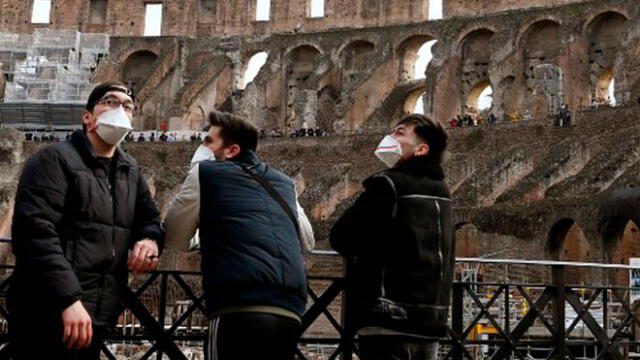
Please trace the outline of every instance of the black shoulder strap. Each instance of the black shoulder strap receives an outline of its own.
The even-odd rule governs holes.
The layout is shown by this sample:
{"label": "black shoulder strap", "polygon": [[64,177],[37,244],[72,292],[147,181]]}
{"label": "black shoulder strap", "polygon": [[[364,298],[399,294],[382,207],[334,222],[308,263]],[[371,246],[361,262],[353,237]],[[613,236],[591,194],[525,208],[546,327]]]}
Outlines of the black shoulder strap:
{"label": "black shoulder strap", "polygon": [[290,207],[287,203],[282,197],[273,187],[268,181],[268,180],[256,172],[255,168],[251,167],[246,164],[242,163],[237,163],[243,170],[253,177],[256,181],[262,185],[265,189],[280,205],[287,214],[291,220],[295,228],[298,238],[300,235],[299,224],[297,218]]}

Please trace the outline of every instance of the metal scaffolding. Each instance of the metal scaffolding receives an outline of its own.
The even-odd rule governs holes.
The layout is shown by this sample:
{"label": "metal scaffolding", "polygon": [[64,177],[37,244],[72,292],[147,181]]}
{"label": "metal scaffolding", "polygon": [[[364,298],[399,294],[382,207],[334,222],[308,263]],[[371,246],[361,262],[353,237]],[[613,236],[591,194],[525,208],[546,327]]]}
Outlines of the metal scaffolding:
{"label": "metal scaffolding", "polygon": [[7,82],[5,93],[3,98],[4,102],[21,103],[81,103],[87,96],[91,89],[90,77],[100,61],[109,52],[109,34],[101,34],[81,33],[74,30],[60,30],[36,29],[33,34],[0,34],[0,60],[1,68]]}

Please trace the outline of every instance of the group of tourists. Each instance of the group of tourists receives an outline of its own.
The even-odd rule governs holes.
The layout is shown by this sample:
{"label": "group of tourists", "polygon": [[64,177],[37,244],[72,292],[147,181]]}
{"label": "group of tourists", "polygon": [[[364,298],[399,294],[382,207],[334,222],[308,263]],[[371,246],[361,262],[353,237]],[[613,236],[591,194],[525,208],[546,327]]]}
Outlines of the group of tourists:
{"label": "group of tourists", "polygon": [[[313,249],[315,241],[311,224],[298,200],[298,192],[292,178],[261,161],[256,151],[260,132],[248,119],[221,112],[208,113],[208,126],[201,138],[190,139],[201,142],[192,158],[189,171],[163,219],[136,160],[118,146],[132,131],[131,121],[136,107],[134,93],[120,82],[106,82],[93,89],[82,114],[82,130],[74,131],[68,139],[43,148],[27,160],[18,184],[12,227],[12,247],[16,261],[8,296],[10,346],[15,359],[99,359],[103,336],[114,326],[128,295],[128,273],[155,270],[165,248],[188,251],[195,237],[199,245],[206,314],[210,320],[205,348],[208,359],[294,359],[307,299],[304,253]],[[387,167],[363,181],[364,191],[336,222],[330,233],[330,244],[351,263],[347,289],[353,302],[346,306],[356,330],[360,359],[435,359],[439,341],[447,336],[447,316],[453,273],[455,243],[450,193],[441,164],[448,140],[447,132],[439,122],[415,113],[402,119],[371,153]]]}

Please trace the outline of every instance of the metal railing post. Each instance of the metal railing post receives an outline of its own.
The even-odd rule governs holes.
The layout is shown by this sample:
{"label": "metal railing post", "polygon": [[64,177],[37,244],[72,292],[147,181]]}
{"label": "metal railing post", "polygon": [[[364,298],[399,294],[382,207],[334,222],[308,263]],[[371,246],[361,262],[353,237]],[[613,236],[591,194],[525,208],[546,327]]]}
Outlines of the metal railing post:
{"label": "metal railing post", "polygon": [[342,359],[345,360],[352,360],[353,356],[355,336],[355,330],[353,325],[349,308],[352,303],[351,299],[350,282],[349,276],[350,272],[353,267],[353,258],[344,257],[343,260],[344,267],[343,272],[344,290],[343,290],[341,315],[344,331],[343,336],[340,341],[343,350]]}
{"label": "metal railing post", "polygon": [[603,329],[605,333],[608,337],[609,336],[608,327],[608,303],[609,289],[605,288],[602,295],[603,316]]}
{"label": "metal railing post", "polygon": [[556,335],[556,347],[555,358],[559,360],[565,360],[566,356],[566,343],[565,320],[565,269],[564,265],[554,265],[552,268],[552,279],[555,290],[555,296],[553,304],[553,318]]}
{"label": "metal railing post", "polygon": [[[159,307],[158,316],[158,320],[163,332],[165,329],[166,305],[167,303],[168,275],[169,274],[163,273],[161,279],[161,287]],[[158,360],[162,360],[163,356],[162,348],[158,348],[157,357]]]}
{"label": "metal railing post", "polygon": [[[464,294],[463,283],[454,283],[452,286],[452,312],[451,310],[452,318],[452,326],[451,328],[453,333],[457,339],[452,339],[453,343],[458,340],[461,342],[460,346],[464,346],[463,331],[464,331],[463,326]],[[463,360],[463,352],[457,347],[453,345],[453,360]]]}

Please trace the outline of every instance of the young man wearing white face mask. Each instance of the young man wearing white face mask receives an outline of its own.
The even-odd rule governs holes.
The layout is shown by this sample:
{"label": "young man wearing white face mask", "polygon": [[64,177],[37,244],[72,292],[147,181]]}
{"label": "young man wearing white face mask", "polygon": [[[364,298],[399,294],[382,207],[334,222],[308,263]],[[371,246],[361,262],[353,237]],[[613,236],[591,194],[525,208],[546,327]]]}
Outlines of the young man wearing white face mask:
{"label": "young man wearing white face mask", "polygon": [[306,216],[297,202],[294,180],[261,161],[256,153],[259,131],[249,121],[227,113],[212,112],[209,116],[210,130],[194,156],[193,165],[167,212],[164,222],[167,248],[186,250],[196,231],[199,230],[203,284],[207,314],[211,318],[208,340],[205,350],[211,360],[242,359],[270,359],[285,360],[294,358],[301,320],[306,303],[306,279],[301,248],[313,248],[313,232]]}
{"label": "young man wearing white face mask", "polygon": [[441,124],[422,115],[412,114],[401,120],[390,135],[386,136],[375,150],[375,154],[389,169],[373,175],[364,181],[364,191],[351,208],[347,209],[333,227],[330,236],[331,246],[348,259],[347,277],[353,303],[347,303],[347,311],[357,330],[361,360],[414,359],[436,359],[439,340],[447,336],[447,315],[455,255],[454,230],[452,225],[450,192],[445,182],[441,164],[448,138],[446,131]]}
{"label": "young man wearing white face mask", "polygon": [[131,129],[131,121],[135,108],[133,93],[120,82],[108,82],[97,86],[90,95],[82,115],[83,129],[73,133],[70,140],[46,147],[31,157],[26,163],[18,186],[12,228],[12,247],[16,260],[16,266],[8,296],[10,340],[15,359],[99,359],[101,336],[107,327],[114,325],[122,308],[122,289],[127,285],[128,269],[139,272],[156,268],[163,238],[158,211],[139,168],[134,159],[119,149],[118,145]]}

